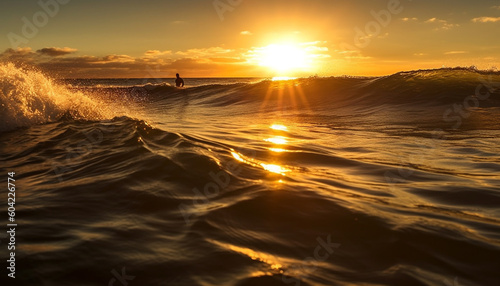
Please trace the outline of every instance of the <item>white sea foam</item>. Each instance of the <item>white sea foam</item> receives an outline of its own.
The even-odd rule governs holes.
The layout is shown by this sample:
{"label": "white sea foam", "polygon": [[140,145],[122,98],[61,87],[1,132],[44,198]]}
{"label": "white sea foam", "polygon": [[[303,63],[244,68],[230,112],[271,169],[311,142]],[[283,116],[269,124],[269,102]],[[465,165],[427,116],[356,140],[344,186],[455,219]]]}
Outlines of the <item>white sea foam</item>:
{"label": "white sea foam", "polygon": [[20,68],[11,63],[2,63],[0,66],[0,131],[7,131],[22,127],[56,121],[61,118],[65,114],[77,119],[87,119],[92,120],[105,118],[108,113],[100,101],[81,92],[69,90],[63,86],[57,84],[51,79],[39,71],[25,68]]}

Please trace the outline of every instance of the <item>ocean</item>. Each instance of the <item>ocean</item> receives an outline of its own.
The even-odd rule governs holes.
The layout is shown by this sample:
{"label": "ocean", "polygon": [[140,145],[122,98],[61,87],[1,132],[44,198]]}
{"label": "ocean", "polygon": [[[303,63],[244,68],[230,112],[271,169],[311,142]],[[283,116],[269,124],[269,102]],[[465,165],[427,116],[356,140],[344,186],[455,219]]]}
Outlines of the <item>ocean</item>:
{"label": "ocean", "polygon": [[[284,80],[260,79],[185,79],[187,88],[172,88],[173,79],[58,80],[40,72],[7,64],[0,64],[0,159],[4,186],[1,190],[3,230],[0,235],[1,285],[235,285],[441,285],[445,286],[500,285],[500,72],[464,68],[449,68],[403,72],[381,77],[315,77]],[[8,250],[9,242],[15,228],[15,250]],[[14,270],[10,261],[11,252],[15,252]],[[15,270],[15,279],[7,276]]]}

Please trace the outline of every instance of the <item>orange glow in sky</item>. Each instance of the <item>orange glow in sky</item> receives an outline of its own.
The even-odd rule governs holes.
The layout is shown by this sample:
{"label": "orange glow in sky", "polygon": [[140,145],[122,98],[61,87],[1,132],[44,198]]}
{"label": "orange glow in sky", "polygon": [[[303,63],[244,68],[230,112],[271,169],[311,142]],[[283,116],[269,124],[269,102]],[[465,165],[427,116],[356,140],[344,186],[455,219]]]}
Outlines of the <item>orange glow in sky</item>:
{"label": "orange glow in sky", "polygon": [[445,1],[362,0],[350,1],[283,1],[273,0],[227,1],[229,6],[221,10],[214,7],[212,0],[173,1],[152,0],[145,5],[136,1],[103,1],[68,1],[58,6],[57,11],[50,15],[47,23],[39,27],[32,21],[33,17],[43,12],[37,1],[6,1],[0,10],[0,44],[0,61],[18,62],[36,66],[56,77],[73,78],[154,78],[173,77],[178,72],[185,77],[296,77],[346,75],[377,76],[408,70],[474,65],[483,70],[500,66],[500,11],[497,1],[454,0],[452,7]]}

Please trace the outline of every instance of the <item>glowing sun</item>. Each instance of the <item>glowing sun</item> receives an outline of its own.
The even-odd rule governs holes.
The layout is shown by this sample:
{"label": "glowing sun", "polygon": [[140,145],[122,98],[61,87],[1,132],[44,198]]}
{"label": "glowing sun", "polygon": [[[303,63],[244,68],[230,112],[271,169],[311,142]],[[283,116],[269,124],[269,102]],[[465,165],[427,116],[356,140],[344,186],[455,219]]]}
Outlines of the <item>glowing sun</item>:
{"label": "glowing sun", "polygon": [[299,72],[310,68],[309,56],[308,55],[307,50],[299,45],[289,44],[272,44],[260,49],[258,60],[260,65],[268,67],[281,75],[288,75],[291,73]]}

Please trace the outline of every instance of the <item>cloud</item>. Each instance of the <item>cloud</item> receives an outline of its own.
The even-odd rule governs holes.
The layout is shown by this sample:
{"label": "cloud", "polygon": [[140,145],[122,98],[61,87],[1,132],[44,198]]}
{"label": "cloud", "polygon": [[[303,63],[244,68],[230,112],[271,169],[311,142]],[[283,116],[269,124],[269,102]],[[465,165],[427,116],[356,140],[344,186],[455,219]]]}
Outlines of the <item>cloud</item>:
{"label": "cloud", "polygon": [[54,75],[60,75],[66,77],[73,72],[90,77],[93,71],[97,71],[96,76],[102,76],[99,72],[100,70],[109,72],[115,70],[131,70],[144,69],[145,63],[140,59],[136,59],[127,55],[108,55],[103,57],[87,56],[61,56],[77,51],[69,48],[47,48],[39,50],[35,52],[30,48],[18,48],[16,49],[8,49],[0,54],[0,60],[11,62],[18,64],[29,65],[38,67],[47,72]]}
{"label": "cloud", "polygon": [[28,47],[24,48],[20,48],[20,47],[15,49],[9,48],[2,53],[1,55],[6,57],[11,56],[22,56],[27,55],[32,53],[32,49]]}
{"label": "cloud", "polygon": [[326,44],[329,42],[325,41],[314,41],[312,42],[308,42],[300,43],[301,46],[315,46],[321,44]]}
{"label": "cloud", "polygon": [[110,55],[103,57],[96,63],[114,63],[118,62],[119,63],[125,63],[134,62],[135,60],[136,59],[132,57],[127,55]]}
{"label": "cloud", "polygon": [[472,22],[477,23],[483,23],[494,22],[498,22],[500,21],[500,17],[478,17],[473,19],[472,18]]}
{"label": "cloud", "polygon": [[329,50],[329,48],[324,46],[321,46],[321,44],[327,44],[327,42],[325,41],[315,41],[317,42],[302,43],[301,46],[304,46],[305,51],[309,54],[309,57],[315,59],[319,59],[323,58],[323,59],[327,58],[331,58],[331,54],[328,54]]}
{"label": "cloud", "polygon": [[450,51],[443,53],[446,55],[460,54],[464,54],[468,52],[466,51]]}
{"label": "cloud", "polygon": [[358,54],[361,52],[358,50],[335,50],[333,51],[341,55],[345,55],[348,54],[346,55],[354,54]]}
{"label": "cloud", "polygon": [[[126,77],[149,78],[158,78],[173,75],[178,71],[195,75],[214,75],[221,70],[235,74],[250,70],[254,67],[249,66],[243,70],[240,65],[246,64],[246,59],[232,50],[218,47],[203,49],[193,49],[175,53],[171,51],[149,50],[139,57],[113,54],[100,57],[94,56],[52,56],[48,57],[46,52],[44,53],[27,48],[8,49],[0,53],[0,61],[14,62],[14,64],[27,65],[37,67],[54,77],[73,78],[95,78]],[[69,52],[68,48],[63,51]]]}
{"label": "cloud", "polygon": [[190,49],[186,51],[179,51],[174,54],[185,57],[192,58],[213,57],[213,55],[228,54],[234,52],[234,50],[222,48],[223,47],[209,47],[211,48],[194,49]]}
{"label": "cloud", "polygon": [[345,59],[354,60],[366,60],[373,59],[373,57],[369,56],[364,56],[360,54],[356,55],[348,56],[345,56]]}
{"label": "cloud", "polygon": [[17,63],[31,64],[35,64],[36,60],[36,59],[39,55],[33,52],[31,48],[27,47],[25,48],[18,48],[14,49],[10,48],[5,50],[4,52],[0,54],[0,61],[5,61]]}
{"label": "cloud", "polygon": [[41,53],[40,54],[49,56],[54,57],[62,56],[74,53],[78,50],[76,49],[75,49],[67,47],[62,48],[54,47],[46,47],[48,48],[44,48],[37,50],[37,53]]}
{"label": "cloud", "polygon": [[144,53],[144,56],[150,58],[155,57],[159,57],[163,56],[172,55],[172,51],[170,50],[163,51],[157,50],[149,50]]}
{"label": "cloud", "polygon": [[249,31],[243,31],[239,34],[244,35],[252,35],[254,34]]}
{"label": "cloud", "polygon": [[500,10],[500,5],[496,6],[489,7],[492,9]]}
{"label": "cloud", "polygon": [[306,51],[311,52],[327,52],[329,51],[328,47],[309,46],[308,45],[305,49]]}
{"label": "cloud", "polygon": [[434,17],[427,20],[423,23],[432,24],[437,24],[440,26],[436,28],[434,29],[436,30],[449,30],[456,27],[458,27],[461,25],[457,24],[450,23],[446,20],[440,19]]}
{"label": "cloud", "polygon": [[217,63],[239,63],[246,62],[246,60],[239,58],[229,58],[225,57],[227,58],[209,58],[210,61]]}
{"label": "cloud", "polygon": [[419,19],[415,17],[410,18],[406,17],[405,18],[401,18],[402,21],[407,22],[412,21],[416,21]]}
{"label": "cloud", "polygon": [[416,53],[412,55],[416,56],[425,56],[428,54],[424,53]]}

